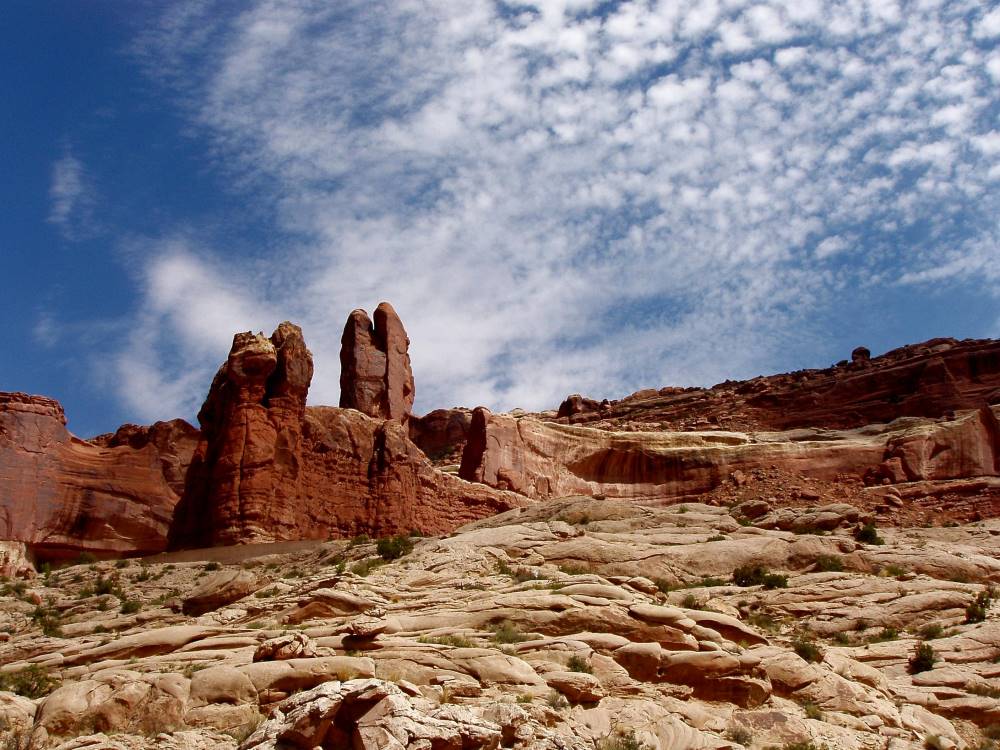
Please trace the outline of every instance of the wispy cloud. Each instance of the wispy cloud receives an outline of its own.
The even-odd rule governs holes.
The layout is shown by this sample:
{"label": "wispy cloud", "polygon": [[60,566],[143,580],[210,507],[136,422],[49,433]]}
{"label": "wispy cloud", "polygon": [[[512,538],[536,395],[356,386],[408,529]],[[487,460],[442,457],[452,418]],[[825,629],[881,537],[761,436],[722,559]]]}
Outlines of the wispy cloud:
{"label": "wispy cloud", "polygon": [[138,42],[143,58],[215,145],[220,167],[267,188],[253,192],[278,206],[281,234],[268,283],[228,271],[227,284],[257,291],[252,301],[223,294],[198,328],[177,323],[191,300],[144,287],[161,312],[141,322],[147,339],[167,319],[179,333],[168,350],[134,349],[145,363],[205,358],[204,329],[220,340],[267,311],[301,321],[319,360],[314,400],[335,401],[339,328],[349,309],[391,299],[411,333],[420,407],[482,402],[497,406],[551,406],[570,390],[614,395],[647,385],[705,383],[791,364],[815,347],[810,332],[818,311],[834,311],[848,289],[963,282],[993,285],[1000,274],[1000,184],[995,13],[972,0],[929,0],[916,6],[888,2],[602,2],[579,0],[501,4],[480,0],[323,3],[267,0],[231,16],[209,2],[178,5]]}
{"label": "wispy cloud", "polygon": [[50,210],[47,221],[56,226],[63,237],[69,240],[76,240],[91,233],[93,229],[93,211],[96,198],[96,190],[82,163],[70,150],[66,149],[62,156],[56,160],[52,166],[49,192],[50,202]]}

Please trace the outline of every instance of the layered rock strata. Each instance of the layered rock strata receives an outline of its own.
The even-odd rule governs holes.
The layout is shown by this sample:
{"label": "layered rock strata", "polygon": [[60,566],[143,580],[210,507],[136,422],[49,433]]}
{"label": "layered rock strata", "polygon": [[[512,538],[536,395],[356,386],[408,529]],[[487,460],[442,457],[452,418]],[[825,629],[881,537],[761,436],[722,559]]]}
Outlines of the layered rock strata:
{"label": "layered rock strata", "polygon": [[821,429],[749,433],[718,431],[690,432],[613,432],[491,413],[485,408],[475,409],[459,474],[463,478],[540,499],[582,494],[629,498],[650,502],[697,496],[715,489],[733,473],[773,467],[804,476],[831,480],[845,474],[891,483],[996,476],[1000,471],[1000,430],[997,419],[1000,407],[985,407],[940,420],[904,418],[885,425],[838,431]]}

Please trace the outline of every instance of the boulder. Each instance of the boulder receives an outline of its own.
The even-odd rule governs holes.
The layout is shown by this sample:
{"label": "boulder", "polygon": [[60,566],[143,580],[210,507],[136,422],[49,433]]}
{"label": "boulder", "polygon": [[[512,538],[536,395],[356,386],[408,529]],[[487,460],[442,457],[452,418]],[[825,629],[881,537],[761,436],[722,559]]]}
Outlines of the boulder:
{"label": "boulder", "polygon": [[254,592],[259,586],[257,577],[253,572],[240,568],[230,568],[211,573],[187,595],[182,598],[182,611],[186,614],[195,616],[216,610],[226,605],[239,600]]}

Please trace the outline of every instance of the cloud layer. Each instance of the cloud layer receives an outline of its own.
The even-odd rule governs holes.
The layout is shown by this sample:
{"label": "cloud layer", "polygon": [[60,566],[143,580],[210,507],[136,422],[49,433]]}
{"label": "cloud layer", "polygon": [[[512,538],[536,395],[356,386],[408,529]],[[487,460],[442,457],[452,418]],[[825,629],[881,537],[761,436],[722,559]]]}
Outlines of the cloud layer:
{"label": "cloud layer", "polygon": [[350,309],[392,300],[410,333],[419,407],[485,403],[498,407],[550,407],[571,390],[611,396],[649,385],[704,383],[760,372],[810,351],[816,318],[850,302],[851,290],[969,282],[991,290],[1000,278],[999,10],[974,1],[928,0],[903,6],[890,1],[646,2],[423,0],[322,2],[265,0],[234,15],[207,1],[175,5],[136,39],[135,52],[212,145],[216,164],[249,199],[274,212],[276,240],[243,273],[232,252],[168,232],[152,242],[142,280],[144,313],[118,360],[125,395],[146,419],[192,409],[234,330],[271,326],[286,317],[301,322],[318,361],[312,400],[336,403],[340,327]]}

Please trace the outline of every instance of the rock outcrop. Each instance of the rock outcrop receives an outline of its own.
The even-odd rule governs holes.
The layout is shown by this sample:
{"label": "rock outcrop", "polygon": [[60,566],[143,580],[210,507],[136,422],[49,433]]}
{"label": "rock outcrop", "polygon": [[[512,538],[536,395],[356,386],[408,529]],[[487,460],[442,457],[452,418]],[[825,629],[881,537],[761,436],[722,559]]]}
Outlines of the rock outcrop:
{"label": "rock outcrop", "polygon": [[389,303],[382,301],[375,310],[373,323],[364,310],[356,309],[350,315],[343,333],[341,353],[341,408],[352,408],[374,418],[397,420],[405,424],[411,414],[415,391],[408,350],[409,339],[397,314]]}
{"label": "rock outcrop", "polygon": [[629,498],[650,502],[696,497],[719,486],[734,473],[772,467],[806,477],[831,480],[845,474],[859,479],[874,472],[880,478],[898,465],[899,476],[890,481],[947,480],[973,476],[988,477],[1000,475],[1000,434],[996,414],[1000,407],[985,407],[940,420],[908,418],[855,430],[798,430],[783,432],[614,432],[493,413],[483,408],[475,409],[459,475],[464,478],[541,500],[577,494]]}
{"label": "rock outcrop", "polygon": [[447,462],[456,463],[460,460],[467,438],[472,419],[472,413],[470,409],[454,408],[452,409],[440,409],[432,411],[422,417],[411,416],[408,425],[410,439],[435,463]]}
{"label": "rock outcrop", "polygon": [[[229,358],[218,372],[201,413],[202,438],[189,472],[187,490],[171,532],[171,546],[180,547],[410,532],[443,533],[462,523],[525,503],[524,498],[466,482],[436,470],[409,438],[402,419],[372,418],[354,409],[305,406],[313,362],[298,327],[284,322],[270,339],[250,333],[236,334]],[[380,305],[375,317],[393,355],[405,354],[405,334],[388,305]]]}
{"label": "rock outcrop", "polygon": [[180,495],[180,477],[196,443],[196,431],[181,420],[157,424],[128,440],[99,444],[80,440],[68,432],[62,407],[52,399],[20,393],[0,393],[0,539],[24,543],[37,560],[59,560],[89,552],[99,556],[156,552],[166,547],[166,532]]}
{"label": "rock outcrop", "polygon": [[1000,403],[1000,340],[933,339],[922,343],[906,346],[873,358],[864,346],[853,350],[851,359],[825,369],[812,369],[739,381],[727,381],[710,388],[668,388],[643,390],[623,399],[594,405],[593,400],[570,397],[560,410],[560,417],[573,424],[586,424],[605,429],[658,429],[681,430],[717,428],[745,431],[822,427],[841,430],[870,424],[889,422],[902,416],[941,417],[951,411],[974,409],[985,403]]}

